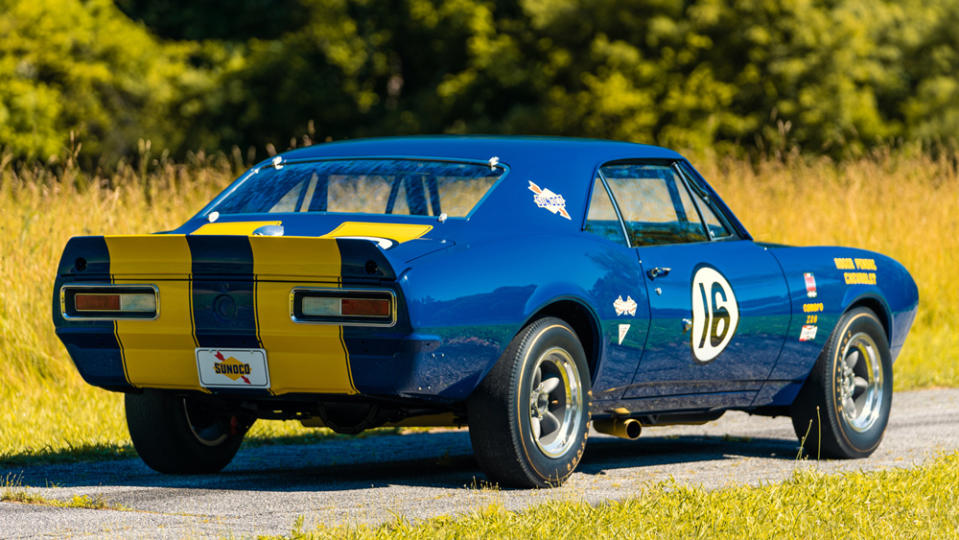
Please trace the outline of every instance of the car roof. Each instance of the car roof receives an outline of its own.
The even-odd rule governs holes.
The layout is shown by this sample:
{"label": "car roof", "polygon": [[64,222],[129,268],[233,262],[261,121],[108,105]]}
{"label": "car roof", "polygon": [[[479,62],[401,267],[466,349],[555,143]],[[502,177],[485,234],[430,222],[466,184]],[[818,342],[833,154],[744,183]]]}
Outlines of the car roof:
{"label": "car roof", "polygon": [[494,156],[511,165],[532,165],[538,162],[557,160],[558,154],[565,160],[594,163],[633,158],[670,159],[681,159],[680,154],[668,149],[650,145],[598,139],[555,137],[520,136],[433,135],[428,136],[387,137],[349,140],[320,144],[283,153],[283,159],[320,159],[332,157],[368,157],[373,156],[450,158],[486,161]]}
{"label": "car roof", "polygon": [[[485,163],[494,157],[508,168],[508,173],[485,196],[470,215],[473,230],[508,233],[512,230],[540,231],[579,230],[584,218],[596,168],[605,163],[624,159],[683,159],[681,155],[669,149],[650,145],[596,139],[529,136],[432,135],[359,139],[325,143],[289,151],[280,155],[283,161],[305,161],[344,158],[394,158],[464,160]],[[569,217],[564,219],[538,206],[534,199],[533,189],[548,190],[564,200]],[[278,158],[274,157],[259,164],[255,168],[268,165]]]}

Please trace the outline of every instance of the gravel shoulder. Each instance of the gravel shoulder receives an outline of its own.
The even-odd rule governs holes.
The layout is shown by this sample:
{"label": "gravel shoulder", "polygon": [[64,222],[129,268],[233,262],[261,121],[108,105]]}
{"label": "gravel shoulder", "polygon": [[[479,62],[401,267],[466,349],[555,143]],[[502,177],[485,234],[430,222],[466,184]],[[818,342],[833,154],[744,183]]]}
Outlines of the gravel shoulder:
{"label": "gravel shoulder", "polygon": [[1,468],[0,477],[20,482],[26,491],[50,499],[68,500],[77,495],[101,499],[124,510],[98,510],[0,502],[0,538],[55,536],[137,537],[236,536],[288,533],[301,515],[307,528],[317,524],[381,523],[401,516],[410,520],[466,512],[497,504],[516,510],[552,500],[598,502],[629,497],[652,485],[672,478],[679,483],[714,488],[743,483],[755,484],[785,480],[794,470],[810,468],[828,472],[913,466],[942,451],[959,450],[959,388],[896,393],[885,439],[872,458],[852,461],[797,461],[797,444],[788,418],[766,418],[731,412],[715,422],[699,426],[678,426],[647,429],[638,441],[625,441],[594,433],[577,472],[562,488],[549,490],[488,490],[473,460],[468,434],[465,430],[327,441],[308,445],[267,446],[242,450],[232,464],[218,475],[173,477],[154,473],[137,459]]}

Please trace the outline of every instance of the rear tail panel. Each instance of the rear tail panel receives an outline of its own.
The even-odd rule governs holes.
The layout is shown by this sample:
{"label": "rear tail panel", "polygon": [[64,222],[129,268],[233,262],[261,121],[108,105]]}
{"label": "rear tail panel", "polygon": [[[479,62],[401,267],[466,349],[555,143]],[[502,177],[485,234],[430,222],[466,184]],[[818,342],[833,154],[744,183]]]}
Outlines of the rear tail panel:
{"label": "rear tail panel", "polygon": [[[361,286],[393,288],[394,270],[375,243],[364,240],[324,238],[199,235],[154,235],[136,236],[78,237],[70,240],[61,259],[56,283],[53,316],[57,332],[87,383],[115,390],[128,390],[139,387],[201,390],[197,372],[196,348],[265,348],[269,366],[270,389],[252,393],[356,393],[342,325],[301,325],[291,319],[290,292],[295,287],[326,287]],[[74,321],[62,317],[59,292],[63,285],[80,283],[153,284],[158,290],[158,315],[155,320]]]}

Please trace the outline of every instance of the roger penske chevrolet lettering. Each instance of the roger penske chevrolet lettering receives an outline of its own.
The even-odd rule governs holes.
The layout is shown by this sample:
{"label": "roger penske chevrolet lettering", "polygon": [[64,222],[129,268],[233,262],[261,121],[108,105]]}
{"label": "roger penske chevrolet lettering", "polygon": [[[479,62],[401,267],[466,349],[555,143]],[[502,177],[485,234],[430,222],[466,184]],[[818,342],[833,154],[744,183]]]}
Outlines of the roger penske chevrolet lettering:
{"label": "roger penske chevrolet lettering", "polygon": [[478,463],[492,482],[525,487],[559,485],[576,469],[590,429],[632,439],[646,426],[708,421],[731,409],[789,417],[809,454],[840,458],[868,457],[881,441],[891,406],[892,364],[902,347],[919,305],[916,285],[902,264],[877,253],[845,247],[794,247],[756,242],[687,159],[666,148],[600,140],[508,137],[417,137],[372,139],[324,144],[283,153],[248,170],[187,222],[170,231],[149,235],[77,236],[68,241],[57,269],[52,315],[56,331],[86,382],[124,394],[127,420],[135,450],[150,467],[166,473],[213,473],[229,464],[249,427],[259,418],[285,419],[349,434],[388,425],[467,425]]}

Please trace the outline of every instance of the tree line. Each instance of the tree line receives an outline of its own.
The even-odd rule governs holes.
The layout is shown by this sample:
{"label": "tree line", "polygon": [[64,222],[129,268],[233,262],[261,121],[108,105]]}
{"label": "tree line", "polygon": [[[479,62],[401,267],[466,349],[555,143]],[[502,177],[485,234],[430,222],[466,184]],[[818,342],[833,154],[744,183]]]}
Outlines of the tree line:
{"label": "tree line", "polygon": [[724,152],[769,152],[792,148],[842,157],[878,146],[915,142],[952,145],[959,130],[959,0],[214,0],[188,3],[155,0],[0,0],[0,152],[22,161],[48,160],[79,145],[79,160],[89,166],[106,165],[143,151],[144,144],[179,155],[192,150],[253,149],[251,155],[305,143],[365,136],[426,133],[524,133],[610,138]]}

